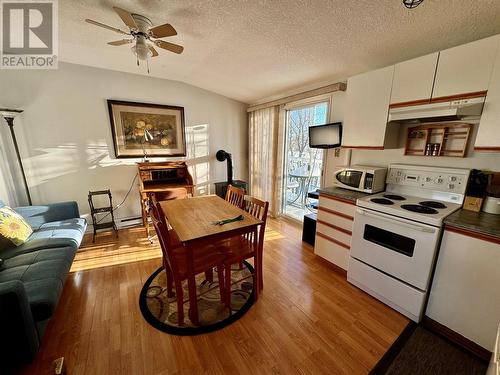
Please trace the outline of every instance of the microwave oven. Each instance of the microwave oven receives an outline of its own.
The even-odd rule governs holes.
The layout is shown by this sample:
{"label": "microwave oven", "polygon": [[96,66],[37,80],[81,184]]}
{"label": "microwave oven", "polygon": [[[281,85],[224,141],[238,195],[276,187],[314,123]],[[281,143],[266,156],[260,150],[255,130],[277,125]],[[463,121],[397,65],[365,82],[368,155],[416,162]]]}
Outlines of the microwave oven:
{"label": "microwave oven", "polygon": [[336,170],[334,174],[334,184],[339,187],[371,194],[384,191],[387,171],[387,168],[356,165],[358,166],[346,167],[341,167]]}

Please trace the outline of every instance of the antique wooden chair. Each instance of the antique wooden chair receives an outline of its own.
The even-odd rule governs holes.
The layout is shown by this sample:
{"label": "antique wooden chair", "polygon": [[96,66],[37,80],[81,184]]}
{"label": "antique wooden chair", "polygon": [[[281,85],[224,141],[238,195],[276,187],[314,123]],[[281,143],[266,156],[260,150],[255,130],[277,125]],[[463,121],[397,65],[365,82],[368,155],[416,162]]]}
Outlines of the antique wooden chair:
{"label": "antique wooden chair", "polygon": [[225,200],[238,207],[243,208],[244,202],[245,192],[246,194],[245,190],[228,184]]}
{"label": "antique wooden chair", "polygon": [[249,258],[254,258],[254,270],[253,274],[254,284],[254,291],[255,299],[258,299],[259,292],[263,287],[263,278],[262,263],[264,236],[269,203],[249,196],[245,196],[243,209],[255,217],[261,220],[262,224],[255,231],[241,236],[234,237],[225,242],[221,250],[225,257],[224,259],[225,277],[226,296],[225,301],[228,306],[230,305],[231,291],[231,266],[235,264],[240,263]]}
{"label": "antique wooden chair", "polygon": [[[188,284],[190,311],[190,318],[193,324],[199,325],[196,285],[195,278],[197,274],[209,271],[216,267],[218,275],[219,285],[219,290],[221,297],[221,302],[224,302],[224,296],[226,295],[224,282],[223,263],[224,257],[217,251],[213,245],[207,245],[194,249],[188,248],[182,245],[174,231],[169,228],[168,220],[165,215],[159,203],[155,200],[154,195],[150,195],[149,200],[148,207],[151,218],[160,243],[163,255],[163,262],[167,276],[167,295],[173,296],[172,290],[175,286],[175,293],[177,304],[178,322],[179,326],[184,324],[184,295],[182,285],[182,281],[187,280]],[[205,293],[207,293],[213,289],[209,288]]]}

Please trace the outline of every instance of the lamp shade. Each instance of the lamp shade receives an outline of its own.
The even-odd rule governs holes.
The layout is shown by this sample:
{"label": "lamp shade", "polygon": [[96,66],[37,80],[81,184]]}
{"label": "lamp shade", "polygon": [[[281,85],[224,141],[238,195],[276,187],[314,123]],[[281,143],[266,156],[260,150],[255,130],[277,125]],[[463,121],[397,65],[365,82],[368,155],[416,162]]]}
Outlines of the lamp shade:
{"label": "lamp shade", "polygon": [[154,138],[150,131],[147,129],[145,129],[144,134],[144,140],[147,142],[149,142],[153,140]]}
{"label": "lamp shade", "polygon": [[0,115],[5,118],[7,117],[11,118],[15,118],[18,115],[23,112],[23,110],[15,109],[0,108]]}

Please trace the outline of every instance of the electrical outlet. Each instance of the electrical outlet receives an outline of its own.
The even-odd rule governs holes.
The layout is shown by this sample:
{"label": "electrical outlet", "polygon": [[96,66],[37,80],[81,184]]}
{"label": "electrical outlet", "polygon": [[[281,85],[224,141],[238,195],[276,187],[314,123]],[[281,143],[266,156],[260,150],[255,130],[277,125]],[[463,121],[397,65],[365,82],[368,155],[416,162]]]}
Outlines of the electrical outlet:
{"label": "electrical outlet", "polygon": [[340,157],[340,148],[335,148],[334,153],[334,157]]}

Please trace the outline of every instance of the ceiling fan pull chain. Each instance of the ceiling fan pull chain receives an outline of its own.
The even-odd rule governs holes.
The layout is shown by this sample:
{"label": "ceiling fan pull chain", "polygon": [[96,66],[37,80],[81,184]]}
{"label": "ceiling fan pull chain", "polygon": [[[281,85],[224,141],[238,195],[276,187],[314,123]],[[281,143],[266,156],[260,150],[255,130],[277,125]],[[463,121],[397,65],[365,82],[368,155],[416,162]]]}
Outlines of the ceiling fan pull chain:
{"label": "ceiling fan pull chain", "polygon": [[149,62],[150,62],[149,56],[146,61],[147,61],[147,71],[149,75],[150,71],[150,67],[149,64],[150,66]]}
{"label": "ceiling fan pull chain", "polygon": [[139,60],[138,56],[136,56],[137,66],[141,65],[139,64]]}

